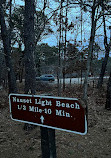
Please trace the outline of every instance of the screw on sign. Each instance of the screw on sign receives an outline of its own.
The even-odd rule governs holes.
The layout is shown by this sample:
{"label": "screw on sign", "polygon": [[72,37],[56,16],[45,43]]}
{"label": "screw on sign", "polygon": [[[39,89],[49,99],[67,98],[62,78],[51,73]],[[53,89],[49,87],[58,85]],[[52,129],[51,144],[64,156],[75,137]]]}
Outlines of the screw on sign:
{"label": "screw on sign", "polygon": [[71,132],[79,134],[84,135],[87,133],[87,122],[85,109],[78,100],[79,99],[73,98],[69,98],[57,97],[49,96],[35,95],[15,94],[10,94],[9,96],[9,100],[11,117],[13,120],[23,122],[50,128],[55,129]]}

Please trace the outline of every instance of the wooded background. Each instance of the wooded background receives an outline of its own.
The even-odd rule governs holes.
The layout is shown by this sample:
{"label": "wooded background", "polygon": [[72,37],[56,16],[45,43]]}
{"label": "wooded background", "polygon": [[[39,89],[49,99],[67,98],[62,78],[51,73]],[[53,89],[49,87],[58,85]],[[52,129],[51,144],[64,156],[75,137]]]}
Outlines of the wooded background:
{"label": "wooded background", "polygon": [[[27,0],[23,1],[25,5],[16,5],[16,1],[10,0],[0,0],[0,19],[1,33],[0,40],[0,88],[9,88],[9,93],[18,93],[17,82],[18,79],[22,83],[24,78],[25,82],[25,86],[24,93],[36,94],[36,76],[39,76],[45,73],[50,73],[57,77],[58,83],[58,95],[60,96],[62,92],[65,88],[65,78],[68,77],[72,78],[75,77],[85,77],[84,82],[83,89],[83,100],[87,106],[87,101],[88,81],[89,75],[93,76],[97,79],[98,76],[98,82],[96,86],[99,90],[101,88],[104,82],[104,76],[109,76],[109,79],[107,85],[106,103],[105,108],[107,109],[111,109],[111,60],[110,56],[111,40],[111,0],[54,0],[52,1],[48,0],[44,0],[43,3],[33,0]],[[47,44],[42,42],[42,39],[49,37],[55,33],[52,28],[53,24],[57,30],[57,42],[56,46],[51,46]],[[84,14],[89,15],[88,22],[90,27],[89,40],[85,36],[88,32],[84,29],[87,25],[85,22]],[[71,9],[77,8],[78,16],[74,12],[72,15]],[[74,35],[74,37],[72,41],[68,39],[69,33]],[[71,12],[71,17],[76,19],[75,23],[69,19],[69,15]],[[61,83],[61,78],[63,78],[63,86]],[[101,56],[101,52],[104,52],[104,56]],[[100,39],[97,43],[97,36]],[[101,47],[100,42],[104,43]],[[56,8],[53,4],[57,5]]]}

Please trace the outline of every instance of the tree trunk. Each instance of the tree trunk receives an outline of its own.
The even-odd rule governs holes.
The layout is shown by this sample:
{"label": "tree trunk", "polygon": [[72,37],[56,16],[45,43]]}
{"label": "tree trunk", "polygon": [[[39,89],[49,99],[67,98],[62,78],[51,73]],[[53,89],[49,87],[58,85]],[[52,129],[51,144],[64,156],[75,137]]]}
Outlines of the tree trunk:
{"label": "tree trunk", "polygon": [[62,3],[63,3],[62,0],[60,2],[60,13],[59,17],[60,15],[59,20],[60,24],[59,37],[59,67],[58,72],[59,70],[58,74],[58,78],[57,76],[58,80],[58,96],[61,96],[61,81],[62,69],[62,65],[61,61],[62,63],[61,58],[61,45],[62,31],[62,6],[63,8]]}
{"label": "tree trunk", "polygon": [[66,54],[67,40],[67,34],[68,20],[67,16],[68,8],[68,0],[67,1],[66,13],[65,18],[65,38],[64,51],[64,60],[63,73],[63,92],[65,89],[65,82],[66,68]]}
{"label": "tree trunk", "polygon": [[2,5],[2,3],[0,0],[0,20],[1,30],[1,34],[3,42],[4,51],[6,64],[8,72],[8,79],[9,93],[13,93],[17,92],[16,81],[16,79],[12,64],[11,55],[11,51],[10,38],[10,34],[6,27],[6,25],[4,17],[4,13]]}
{"label": "tree trunk", "polygon": [[88,53],[87,63],[86,68],[87,68],[85,76],[84,84],[83,93],[83,99],[87,107],[87,94],[88,82],[88,78],[90,70],[91,61],[93,52],[93,47],[95,35],[96,26],[96,22],[97,22],[95,18],[95,1],[92,8],[92,20],[91,33],[89,46]]}
{"label": "tree trunk", "polygon": [[[107,64],[109,56],[110,48],[110,43],[108,44],[106,30],[105,17],[103,14],[103,19],[104,29],[104,44],[106,53],[103,61],[102,64],[100,75],[98,81],[97,88],[101,88],[103,83],[103,77],[104,77]],[[103,13],[104,13],[104,6],[102,6]]]}
{"label": "tree trunk", "polygon": [[101,71],[98,81],[97,88],[101,88],[103,83],[103,80],[106,68],[108,60],[109,54],[109,50],[107,48],[106,52],[107,51],[105,55],[104,59],[102,63]]}
{"label": "tree trunk", "polygon": [[35,45],[35,41],[34,24],[34,18],[35,8],[34,4],[35,0],[25,0],[25,10],[24,27],[24,36],[25,52],[25,91],[26,95],[28,93],[35,94],[35,76],[34,59],[34,55]]}
{"label": "tree trunk", "polygon": [[110,71],[110,76],[108,81],[107,88],[106,102],[105,109],[111,110],[111,73]]}

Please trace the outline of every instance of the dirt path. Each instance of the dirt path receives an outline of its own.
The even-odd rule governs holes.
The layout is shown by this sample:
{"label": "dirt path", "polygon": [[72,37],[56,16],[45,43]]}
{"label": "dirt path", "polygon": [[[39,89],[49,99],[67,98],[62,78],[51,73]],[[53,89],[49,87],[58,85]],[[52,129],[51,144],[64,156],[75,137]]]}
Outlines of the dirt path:
{"label": "dirt path", "polygon": [[[57,154],[57,158],[110,158],[111,156],[111,111],[108,111],[104,109],[105,99],[105,93],[97,94],[99,93],[95,90],[90,90],[89,93],[89,99],[88,97],[89,102],[88,129],[88,133],[84,136],[82,136],[70,133],[58,131],[56,129],[56,138]],[[38,127],[29,132],[23,130],[23,123],[12,121],[10,118],[8,99],[7,95],[1,93],[0,98],[0,158],[41,158],[41,145],[40,132],[40,128]]]}

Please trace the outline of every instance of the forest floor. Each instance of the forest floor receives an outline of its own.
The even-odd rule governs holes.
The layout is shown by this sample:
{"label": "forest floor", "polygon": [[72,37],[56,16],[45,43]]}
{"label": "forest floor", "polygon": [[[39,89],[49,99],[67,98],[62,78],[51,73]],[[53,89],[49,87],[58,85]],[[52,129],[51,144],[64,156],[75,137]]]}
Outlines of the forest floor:
{"label": "forest floor", "polygon": [[[105,87],[98,91],[96,88],[89,87],[88,90],[88,132],[87,134],[83,136],[71,133],[56,130],[56,146],[57,158],[110,158],[111,156],[111,111],[105,110],[106,91]],[[6,90],[1,90],[0,93],[0,158],[40,158],[42,157],[41,152],[41,141],[40,128],[38,125],[37,127],[30,131],[26,131],[23,129],[24,123],[18,122],[11,120],[10,116],[8,98],[8,94]],[[67,97],[81,98],[82,96],[82,88],[81,86],[73,85],[72,87],[68,86],[67,86],[65,91],[62,94],[62,96]],[[38,90],[37,94],[41,93],[48,93],[50,88],[50,93],[56,96],[57,94],[57,87],[47,87],[45,92],[44,92],[44,88],[40,89],[41,88],[37,86]],[[24,87],[23,86],[19,84],[19,93],[23,93],[22,88]]]}

